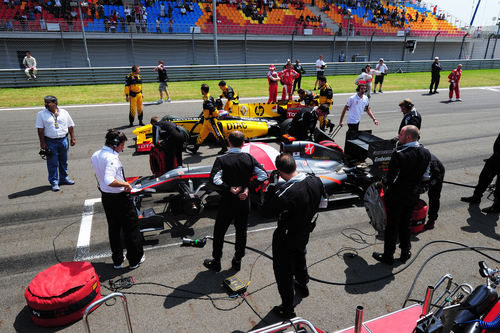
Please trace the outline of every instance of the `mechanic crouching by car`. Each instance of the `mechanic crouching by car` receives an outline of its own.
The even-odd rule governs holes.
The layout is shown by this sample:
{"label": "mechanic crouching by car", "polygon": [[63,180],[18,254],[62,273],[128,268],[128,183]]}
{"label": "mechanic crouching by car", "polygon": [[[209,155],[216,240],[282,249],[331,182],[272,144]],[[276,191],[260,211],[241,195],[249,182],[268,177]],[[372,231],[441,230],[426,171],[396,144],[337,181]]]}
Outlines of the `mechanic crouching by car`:
{"label": "mechanic crouching by car", "polygon": [[410,226],[410,222],[413,211],[418,201],[420,188],[422,180],[431,160],[431,153],[425,148],[419,144],[418,139],[420,135],[418,128],[412,125],[409,125],[402,128],[399,134],[399,145],[396,150],[392,153],[388,168],[388,172],[382,181],[384,188],[384,195],[387,214],[387,223],[384,235],[384,253],[373,252],[373,258],[388,265],[394,265],[394,253],[396,249],[396,243],[399,235],[401,253],[400,260],[403,264],[411,257]]}
{"label": "mechanic crouching by car", "polygon": [[[151,117],[153,141],[154,146],[150,154],[150,161],[152,169],[155,162],[159,164],[154,167],[157,172],[153,171],[157,177],[177,167],[182,166],[183,162],[182,153],[185,137],[183,131],[175,124],[169,121],[160,121],[159,117]],[[163,153],[163,158],[156,158],[158,153]],[[162,150],[160,152],[156,150]]]}
{"label": "mechanic crouching by car", "polygon": [[267,173],[252,155],[241,151],[245,138],[244,134],[239,131],[234,131],[230,133],[228,140],[230,148],[227,154],[217,158],[213,166],[210,176],[210,181],[220,189],[221,195],[220,205],[217,213],[214,230],[212,259],[206,259],[203,264],[207,268],[217,272],[221,270],[221,259],[225,233],[233,220],[236,231],[235,252],[232,262],[232,269],[238,271],[241,269],[241,261],[245,254],[245,250],[247,238],[247,227],[249,208],[249,188],[250,180],[255,174],[258,181],[262,182],[267,179]]}
{"label": "mechanic crouching by car", "polygon": [[299,110],[295,115],[290,125],[289,134],[298,140],[309,140],[314,131],[316,124],[319,119],[320,125],[324,122],[328,114],[328,104],[324,104],[319,107],[305,107]]}
{"label": "mechanic crouching by car", "polygon": [[74,133],[74,123],[71,117],[67,111],[58,107],[58,99],[54,96],[45,96],[44,100],[45,106],[44,110],[38,112],[36,120],[36,126],[41,150],[39,155],[45,156],[47,162],[48,176],[48,180],[51,185],[52,191],[56,192],[60,190],[59,185],[72,185],[76,182],[68,178],[68,141],[67,137],[69,132],[71,138],[70,143],[73,147],[76,143],[76,137]]}
{"label": "mechanic crouching by car", "polygon": [[142,242],[142,237],[139,227],[136,209],[129,195],[132,189],[131,185],[126,180],[124,174],[122,165],[119,159],[119,154],[123,149],[127,138],[124,133],[113,129],[109,129],[105,137],[105,145],[99,150],[94,153],[91,158],[91,162],[97,178],[99,191],[101,192],[102,202],[107,219],[109,240],[112,253],[112,258],[115,270],[123,268],[123,263],[124,259],[121,235],[123,231],[125,246],[127,250],[126,257],[128,260],[130,269],[136,269],[145,259]]}
{"label": "mechanic crouching by car", "polygon": [[222,93],[220,96],[221,99],[226,98],[227,100],[224,106],[224,110],[230,112],[232,109],[233,104],[239,104],[239,98],[237,94],[234,91],[232,87],[228,86],[224,80],[223,80],[219,82],[219,88],[221,89]]}
{"label": "mechanic crouching by car", "polygon": [[209,86],[206,84],[201,84],[201,92],[203,96],[203,118],[199,121],[202,121],[202,127],[198,136],[194,147],[189,149],[193,154],[197,153],[199,147],[210,133],[212,133],[221,146],[221,150],[217,154],[224,154],[227,150],[227,148],[224,137],[222,133],[217,124],[218,111],[216,110],[214,97],[210,96],[209,90]]}
{"label": "mechanic crouching by car", "polygon": [[310,235],[316,224],[316,216],[323,196],[326,200],[326,193],[320,179],[313,175],[307,175],[296,170],[296,163],[291,154],[283,153],[276,158],[275,164],[280,176],[286,181],[273,192],[273,186],[268,187],[263,209],[265,213],[275,215],[279,214],[277,228],[273,234],[272,246],[273,268],[282,304],[273,308],[273,312],[286,319],[295,318],[294,305],[294,289],[305,297],[309,296],[309,290],[307,286],[309,279],[306,261],[306,248]]}
{"label": "mechanic crouching by car", "polygon": [[300,88],[297,92],[299,96],[298,102],[304,102],[304,105],[312,107],[317,106],[316,95],[312,92],[309,90],[307,90]]}

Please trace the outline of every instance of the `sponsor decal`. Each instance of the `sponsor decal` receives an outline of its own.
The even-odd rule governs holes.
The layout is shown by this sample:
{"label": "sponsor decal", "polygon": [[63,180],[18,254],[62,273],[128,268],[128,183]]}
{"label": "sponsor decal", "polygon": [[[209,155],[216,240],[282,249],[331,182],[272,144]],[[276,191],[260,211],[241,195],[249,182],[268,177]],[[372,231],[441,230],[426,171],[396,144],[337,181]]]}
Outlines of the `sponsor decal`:
{"label": "sponsor decal", "polygon": [[308,143],[305,148],[305,154],[310,155],[312,155],[314,152],[315,147],[314,144],[310,143]]}
{"label": "sponsor decal", "polygon": [[261,116],[264,114],[264,107],[262,105],[258,105],[257,107],[256,105],[255,111],[254,111],[256,115],[260,117]]}
{"label": "sponsor decal", "polygon": [[246,115],[248,111],[248,109],[246,105],[242,105],[240,109],[240,113],[243,115]]}
{"label": "sponsor decal", "polygon": [[230,122],[226,123],[226,128],[228,131],[232,130],[247,129],[247,124],[243,122]]}

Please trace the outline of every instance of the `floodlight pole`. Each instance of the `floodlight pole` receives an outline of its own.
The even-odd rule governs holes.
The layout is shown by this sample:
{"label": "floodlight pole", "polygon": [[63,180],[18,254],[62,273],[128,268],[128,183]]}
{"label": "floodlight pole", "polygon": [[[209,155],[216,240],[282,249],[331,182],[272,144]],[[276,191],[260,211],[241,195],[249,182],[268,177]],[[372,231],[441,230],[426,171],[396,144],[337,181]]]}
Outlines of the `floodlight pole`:
{"label": "floodlight pole", "polygon": [[348,46],[349,42],[350,26],[350,22],[353,17],[350,13],[349,15],[344,16],[344,18],[347,18],[348,22],[347,28],[346,30],[347,34],[346,41],[346,47],[345,58],[348,62],[348,53],[349,49]]}
{"label": "floodlight pole", "polygon": [[78,9],[80,18],[82,34],[83,38],[84,46],[86,54],[86,58],[88,65],[88,67],[91,67],[91,64],[88,52],[88,50],[85,32],[82,15],[81,8],[81,2],[78,2]]}
{"label": "floodlight pole", "polygon": [[498,26],[496,37],[495,35],[495,42],[493,48],[492,54],[491,55],[491,59],[494,59],[494,56],[496,48],[498,38],[500,31],[500,18],[497,24]]}
{"label": "floodlight pole", "polygon": [[218,51],[217,32],[217,17],[216,0],[212,0],[213,10],[213,24],[214,44],[214,48],[215,60],[215,64],[217,65],[219,64],[218,55]]}

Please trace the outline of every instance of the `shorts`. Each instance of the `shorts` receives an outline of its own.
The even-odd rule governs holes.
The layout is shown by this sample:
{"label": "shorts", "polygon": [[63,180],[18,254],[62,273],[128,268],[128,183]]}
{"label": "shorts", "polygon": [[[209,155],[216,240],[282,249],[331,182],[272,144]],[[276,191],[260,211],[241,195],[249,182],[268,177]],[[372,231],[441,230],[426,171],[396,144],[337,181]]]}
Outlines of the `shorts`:
{"label": "shorts", "polygon": [[317,79],[319,79],[323,77],[324,77],[324,71],[317,71]]}
{"label": "shorts", "polygon": [[378,83],[382,84],[384,80],[384,76],[386,75],[381,74],[383,75],[377,75],[375,78],[375,84],[380,84]]}
{"label": "shorts", "polygon": [[159,91],[166,91],[168,87],[168,86],[167,82],[160,82],[159,86],[158,90],[159,88]]}

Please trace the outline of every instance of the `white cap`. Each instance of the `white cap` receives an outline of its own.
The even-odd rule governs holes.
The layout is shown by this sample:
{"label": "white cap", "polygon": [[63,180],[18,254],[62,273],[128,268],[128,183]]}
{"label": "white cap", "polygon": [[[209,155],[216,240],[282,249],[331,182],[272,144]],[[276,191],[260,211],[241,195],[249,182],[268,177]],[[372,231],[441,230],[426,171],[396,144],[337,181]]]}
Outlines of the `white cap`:
{"label": "white cap", "polygon": [[382,58],[380,58],[379,61],[384,61],[384,59]]}
{"label": "white cap", "polygon": [[433,59],[438,60],[439,60],[439,56],[438,58],[437,56]]}

